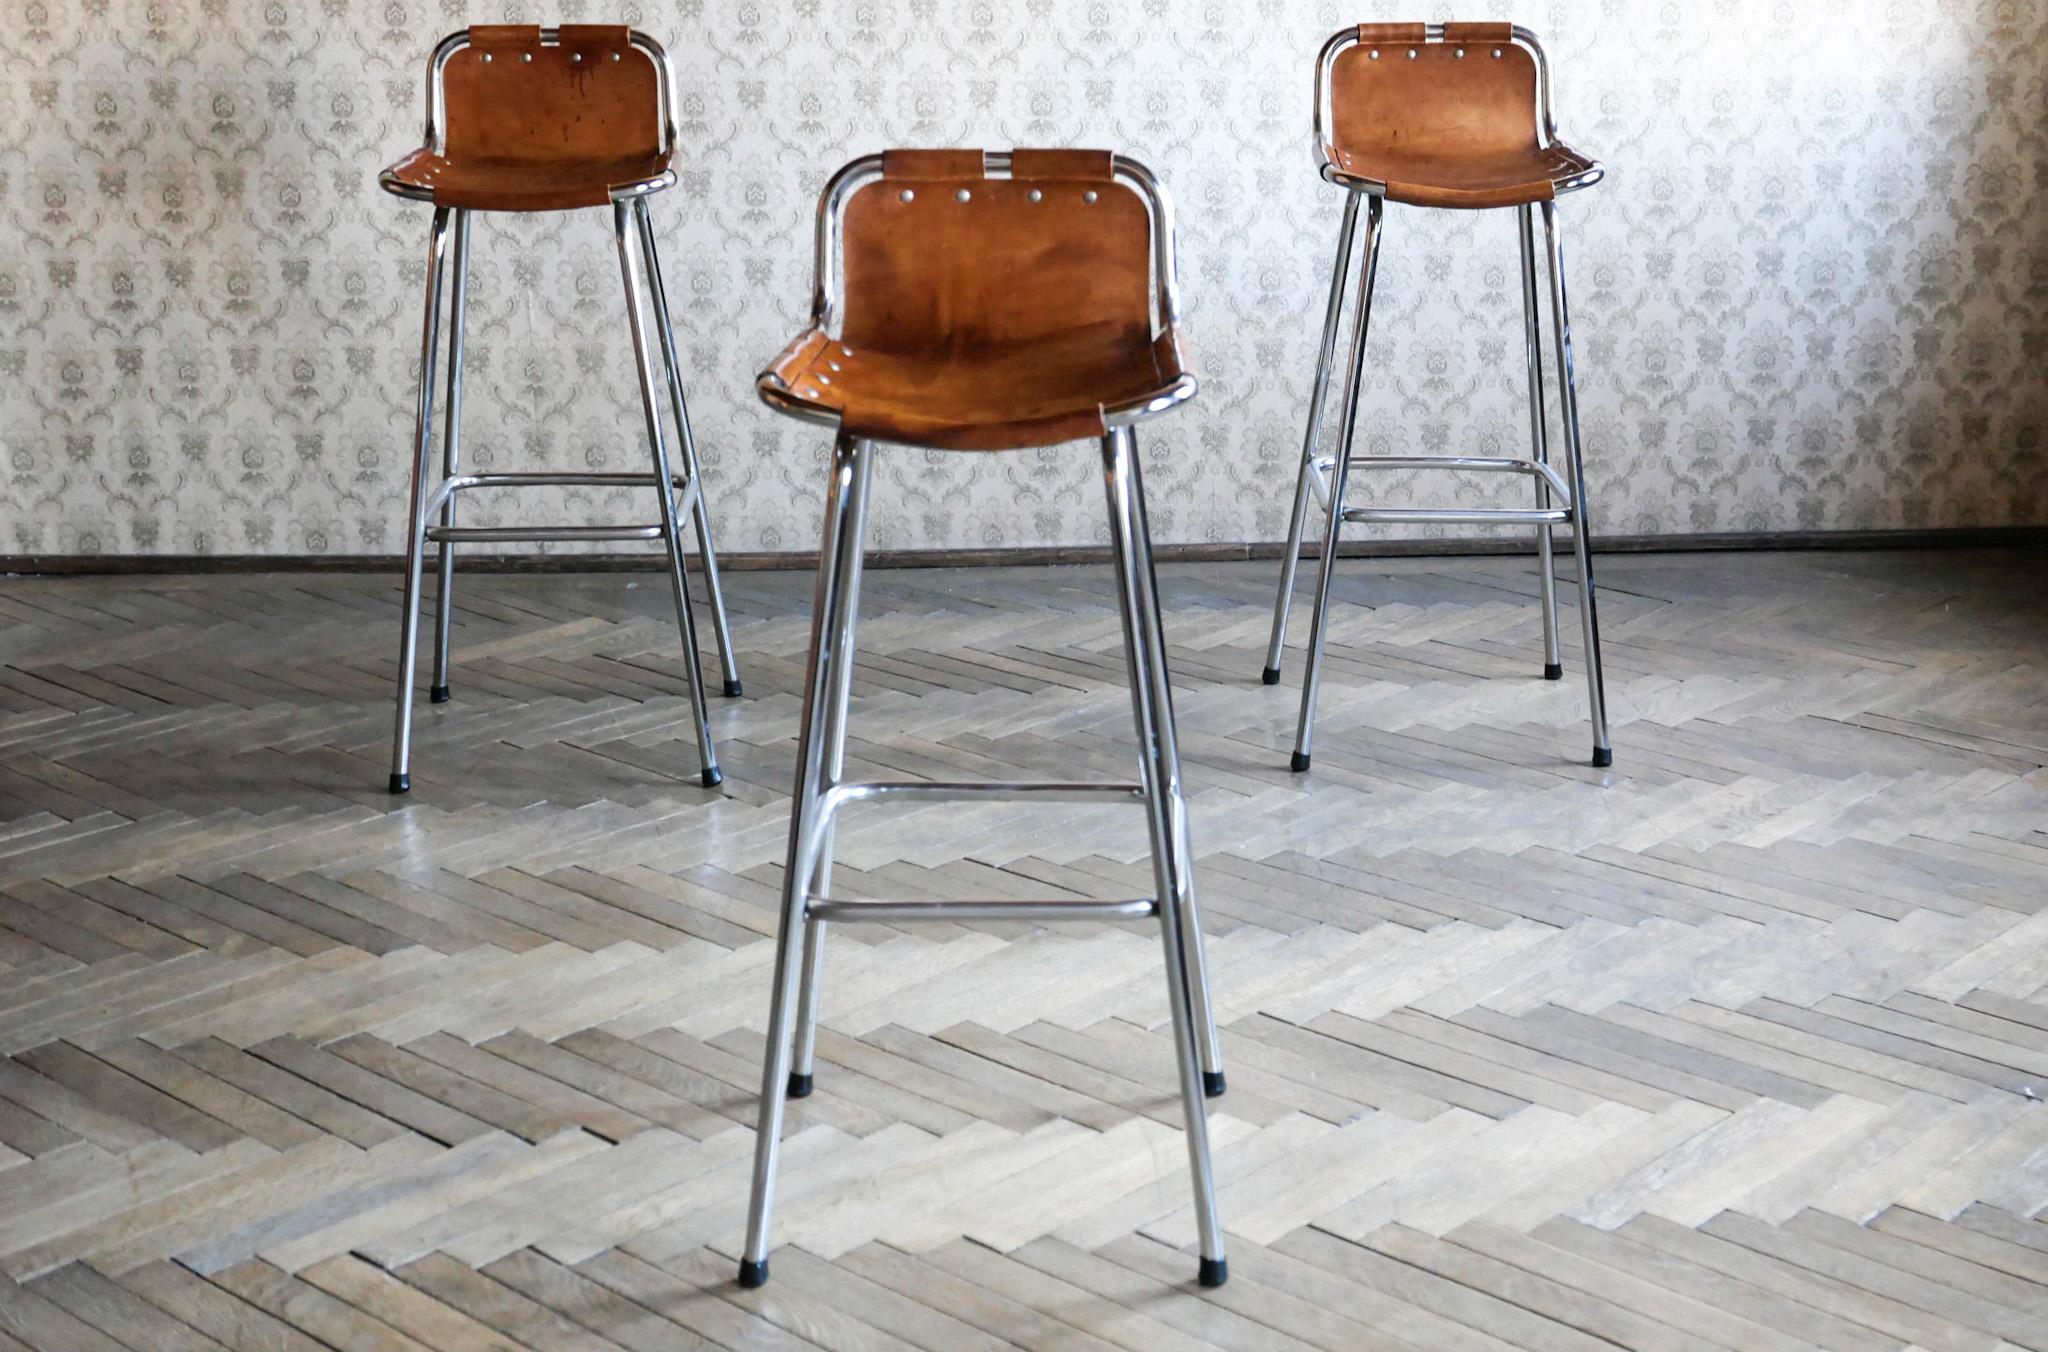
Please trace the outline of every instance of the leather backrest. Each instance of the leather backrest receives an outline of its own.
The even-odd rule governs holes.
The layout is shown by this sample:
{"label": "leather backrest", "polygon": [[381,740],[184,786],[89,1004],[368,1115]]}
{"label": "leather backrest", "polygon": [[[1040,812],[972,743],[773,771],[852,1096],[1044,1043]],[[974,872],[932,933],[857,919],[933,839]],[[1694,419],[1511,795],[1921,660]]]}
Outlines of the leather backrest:
{"label": "leather backrest", "polygon": [[1107,151],[1016,150],[1010,178],[988,178],[981,150],[896,150],[885,154],[883,177],[856,190],[844,207],[842,230],[842,339],[851,346],[896,351],[940,351],[1019,341],[1062,331],[1107,326],[1149,342],[1152,335],[1152,240],[1150,215],[1142,196],[1113,177],[1113,156]]}
{"label": "leather backrest", "polygon": [[450,55],[443,69],[445,151],[449,156],[515,160],[579,158],[613,159],[661,153],[665,122],[660,77],[652,56],[630,44],[630,28],[612,25],[564,25],[557,44],[543,44],[538,25],[476,25],[468,29],[469,44]]}
{"label": "leather backrest", "polygon": [[1332,64],[1330,78],[1331,139],[1336,147],[1355,154],[1387,154],[1401,157],[1468,156],[1527,150],[1539,144],[1537,70],[1533,54],[1513,42],[1510,23],[1447,24],[1444,41],[1425,42],[1423,24],[1360,25],[1358,43],[1341,51]]}

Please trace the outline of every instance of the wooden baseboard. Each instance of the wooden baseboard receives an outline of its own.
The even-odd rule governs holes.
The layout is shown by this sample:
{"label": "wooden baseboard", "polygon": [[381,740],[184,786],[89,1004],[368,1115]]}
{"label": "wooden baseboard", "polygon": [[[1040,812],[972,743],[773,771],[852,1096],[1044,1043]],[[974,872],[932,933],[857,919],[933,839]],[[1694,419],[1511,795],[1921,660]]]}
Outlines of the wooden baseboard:
{"label": "wooden baseboard", "polygon": [[[1750,551],[1802,551],[1941,550],[2048,546],[2048,526],[1913,530],[1782,532],[1608,536],[1597,539],[1594,551],[1603,554]],[[369,573],[400,570],[404,561],[396,555],[183,555],[171,554],[45,555],[0,555],[0,575],[65,576],[299,572]],[[869,568],[1009,567],[1090,564],[1109,560],[1107,545],[968,549],[874,551],[868,557]],[[659,554],[485,554],[465,551],[460,557],[465,571],[551,573],[659,570],[664,565]],[[1530,552],[1528,541],[1504,539],[1431,539],[1427,540],[1352,540],[1341,546],[1340,557],[1385,558],[1489,556]],[[1171,544],[1155,547],[1161,562],[1278,560],[1285,542],[1268,542]],[[720,567],[734,572],[814,568],[815,552],[761,552],[722,553]],[[1310,543],[1304,557],[1317,556],[1320,547]]]}

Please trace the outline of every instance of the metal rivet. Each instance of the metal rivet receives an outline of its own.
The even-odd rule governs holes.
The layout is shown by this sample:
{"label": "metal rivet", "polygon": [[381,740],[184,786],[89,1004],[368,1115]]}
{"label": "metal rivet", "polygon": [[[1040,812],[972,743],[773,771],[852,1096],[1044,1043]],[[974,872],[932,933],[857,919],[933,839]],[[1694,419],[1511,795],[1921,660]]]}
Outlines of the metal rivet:
{"label": "metal rivet", "polygon": [[622,54],[618,52],[613,52],[611,55],[611,60],[616,63],[622,61]]}
{"label": "metal rivet", "polygon": [[489,64],[492,60],[492,54],[487,52],[482,55],[482,61]]}
{"label": "metal rivet", "polygon": [[522,62],[530,63],[533,59],[533,56],[531,52],[522,54]]}
{"label": "metal rivet", "polygon": [[571,59],[573,63],[579,63],[583,60],[581,53],[572,53]]}
{"label": "metal rivet", "polygon": [[1455,57],[1460,60],[1464,59],[1466,55],[1465,49],[1461,48],[1455,49]]}
{"label": "metal rivet", "polygon": [[1497,60],[1502,58],[1503,54],[1502,49],[1498,48],[1492,49],[1492,57]]}
{"label": "metal rivet", "polygon": [[1085,203],[1094,204],[1099,200],[1099,194],[1094,190],[1090,190],[1084,193],[1083,199]]}
{"label": "metal rivet", "polygon": [[851,348],[842,345],[841,349],[840,349],[843,356],[851,357],[854,353]]}
{"label": "metal rivet", "polygon": [[817,378],[820,384],[828,386],[832,383],[830,376],[819,375]]}
{"label": "metal rivet", "polygon": [[1381,54],[1378,49],[1372,49],[1370,52],[1370,59],[1375,61],[1379,60]]}
{"label": "metal rivet", "polygon": [[971,200],[972,194],[968,189],[962,188],[955,193],[957,202],[965,203]]}
{"label": "metal rivet", "polygon": [[899,201],[906,203],[911,202],[915,200],[915,191],[908,189],[903,189],[899,194]]}
{"label": "metal rivet", "polygon": [[807,387],[801,391],[805,397],[817,397],[818,391],[814,388]]}
{"label": "metal rivet", "polygon": [[1042,190],[1034,188],[1028,192],[1027,197],[1030,202],[1036,203],[1042,201],[1043,195]]}
{"label": "metal rivet", "polygon": [[839,363],[835,361],[828,361],[828,364],[833,371],[837,372],[842,369]]}
{"label": "metal rivet", "polygon": [[1413,60],[1418,59],[1418,53],[1416,49],[1410,48],[1407,52],[1408,59]]}

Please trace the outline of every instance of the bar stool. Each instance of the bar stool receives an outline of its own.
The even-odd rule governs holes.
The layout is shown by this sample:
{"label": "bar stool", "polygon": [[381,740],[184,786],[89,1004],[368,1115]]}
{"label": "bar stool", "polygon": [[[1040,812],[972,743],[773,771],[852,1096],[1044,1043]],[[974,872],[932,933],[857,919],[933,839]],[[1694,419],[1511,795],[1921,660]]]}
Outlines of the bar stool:
{"label": "bar stool", "polygon": [[[767,1281],[772,1194],[785,1099],[810,1093],[822,945],[828,922],[1159,920],[1200,1242],[1200,1283],[1220,1286],[1228,1275],[1216,1209],[1203,1100],[1225,1088],[1210,1010],[1166,657],[1133,425],[1192,398],[1196,380],[1182,368],[1177,338],[1174,233],[1168,196],[1146,168],[1109,152],[1069,150],[915,150],[861,158],[837,172],[820,199],[812,324],[759,377],[762,401],[788,415],[835,429],[768,1027],[752,1195],[740,1283],[751,1288]],[[842,774],[869,486],[877,441],[958,452],[1024,449],[1099,438],[1139,753],[1140,783],[846,782]],[[962,901],[852,900],[831,894],[835,814],[853,803],[987,802],[993,798],[1042,803],[1096,802],[1142,807],[1151,845],[1155,896],[1124,900]]]}
{"label": "bar stool", "polygon": [[[432,702],[450,699],[448,669],[454,548],[459,543],[661,540],[666,547],[705,787],[720,784],[686,579],[680,517],[686,510],[693,519],[727,697],[741,694],[647,198],[675,183],[673,85],[664,49],[646,34],[621,26],[478,25],[443,38],[428,62],[426,144],[381,172],[378,182],[388,193],[434,203],[428,254],[391,793],[408,792],[413,688],[424,549],[430,541],[438,546],[439,579]],[[537,212],[610,205],[653,464],[652,472],[460,473],[458,467],[471,214],[478,211]],[[457,495],[475,489],[541,486],[656,487],[661,519],[649,525],[463,527],[456,524]],[[428,469],[444,265],[452,229],[453,257],[443,471],[436,485]],[[643,259],[683,464],[671,469],[640,294]]]}
{"label": "bar stool", "polygon": [[[1546,680],[1562,679],[1552,538],[1556,525],[1572,526],[1596,768],[1612,765],[1589,548],[1590,529],[1556,197],[1598,183],[1605,168],[1556,140],[1548,60],[1533,33],[1507,23],[1365,24],[1339,32],[1323,47],[1317,67],[1316,136],[1323,179],[1348,191],[1263,681],[1277,685],[1290,601],[1311,491],[1327,512],[1293,771],[1309,770],[1314,716],[1340,528],[1345,523],[1535,525],[1540,566]],[[1386,202],[1463,210],[1514,208],[1519,220],[1532,458],[1353,456],[1366,339]],[[1348,472],[1353,468],[1501,472],[1528,475],[1534,483],[1535,509],[1354,508],[1344,506]],[[1368,204],[1363,276],[1356,299],[1338,455],[1319,457],[1319,441],[1361,198]],[[1549,464],[1534,238],[1534,212],[1540,208],[1545,232],[1569,482]]]}

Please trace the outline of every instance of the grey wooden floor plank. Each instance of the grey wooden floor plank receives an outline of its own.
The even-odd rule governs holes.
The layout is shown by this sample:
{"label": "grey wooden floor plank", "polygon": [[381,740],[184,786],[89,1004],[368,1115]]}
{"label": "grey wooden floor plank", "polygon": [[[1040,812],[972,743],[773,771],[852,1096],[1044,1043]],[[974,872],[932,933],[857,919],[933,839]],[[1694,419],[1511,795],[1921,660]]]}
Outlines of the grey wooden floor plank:
{"label": "grey wooden floor plank", "polygon": [[[413,794],[382,793],[393,656],[363,634],[397,624],[393,581],[368,575],[0,580],[0,1266],[0,1352],[791,1348],[1316,1349],[1320,1352],[2030,1352],[2048,1341],[2048,1126],[2027,1091],[2048,1093],[2048,842],[2037,805],[2048,776],[2048,608],[2034,552],[1613,558],[1604,565],[1616,765],[1583,765],[1583,691],[1536,679],[1540,625],[1531,559],[1410,559],[1340,568],[1314,771],[1288,772],[1301,657],[1278,690],[1259,683],[1272,567],[1174,564],[1161,569],[1197,884],[1230,1092],[1208,1104],[1234,1281],[1199,1289],[1157,932],[1136,924],[833,927],[826,946],[816,1091],[790,1110],[774,1283],[744,1292],[735,1283],[813,588],[804,574],[734,573],[725,580],[748,697],[712,703],[727,783],[698,784],[685,680],[659,592],[611,575],[461,575],[451,704],[419,707]],[[869,778],[1129,778],[1134,769],[1115,588],[1104,568],[870,572],[847,773]],[[838,833],[840,889],[917,898],[1141,895],[1155,886],[1137,818],[1065,806],[861,808]]]}

